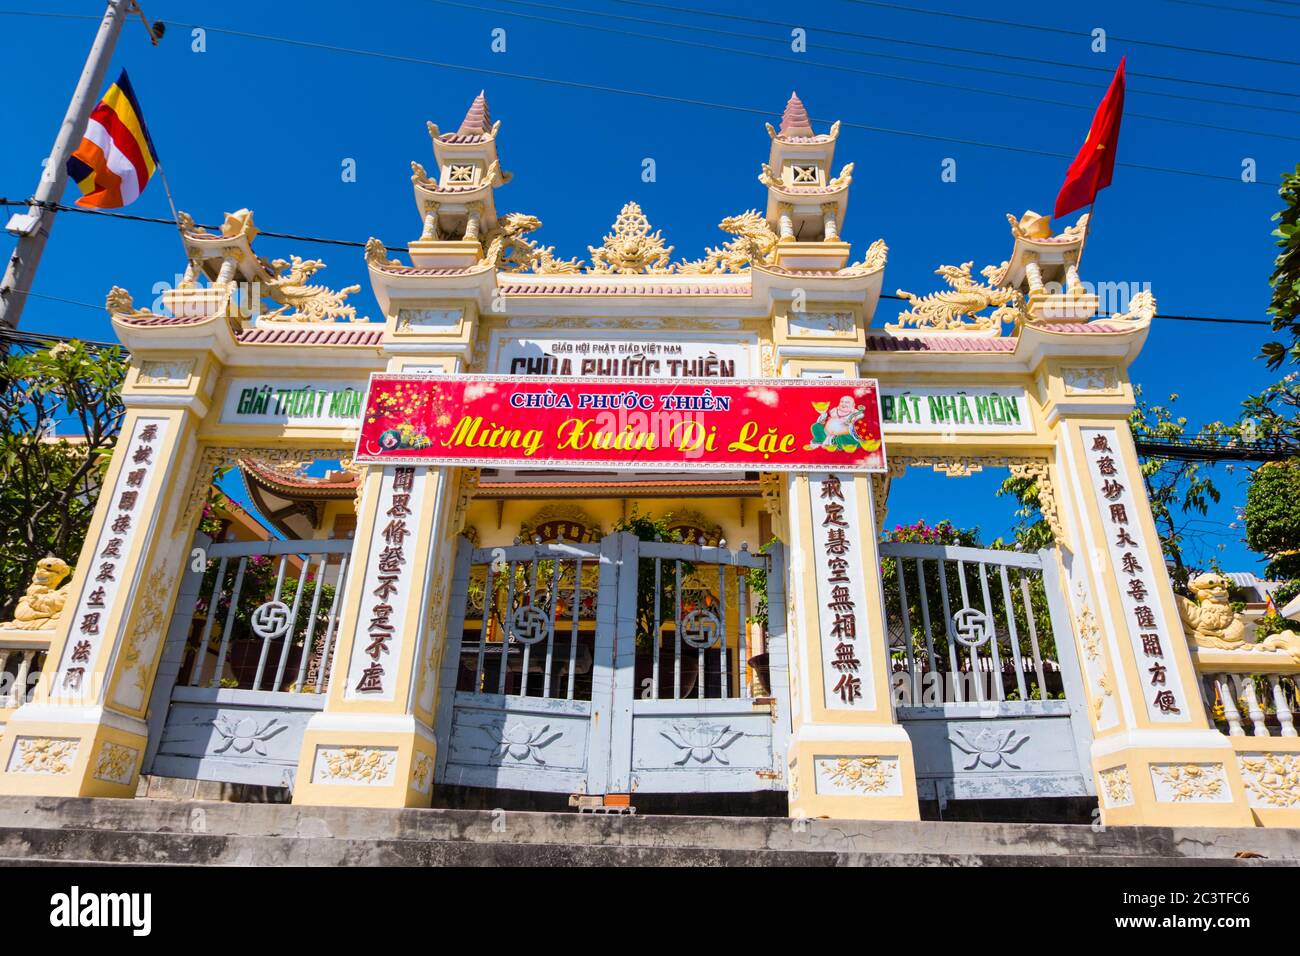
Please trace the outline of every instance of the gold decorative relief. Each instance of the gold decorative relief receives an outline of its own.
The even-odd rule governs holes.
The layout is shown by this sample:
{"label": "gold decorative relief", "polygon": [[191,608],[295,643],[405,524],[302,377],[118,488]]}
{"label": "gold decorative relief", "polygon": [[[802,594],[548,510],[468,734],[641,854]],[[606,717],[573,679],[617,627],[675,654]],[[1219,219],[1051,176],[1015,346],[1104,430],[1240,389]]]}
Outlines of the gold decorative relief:
{"label": "gold decorative relief", "polygon": [[897,775],[898,767],[896,758],[873,756],[842,757],[818,760],[816,769],[822,774],[829,785],[831,791],[880,795],[891,789]]}
{"label": "gold decorative relief", "polygon": [[319,782],[347,783],[377,785],[385,785],[391,781],[396,757],[394,750],[359,747],[345,747],[334,749],[321,749],[318,753],[316,776]]}
{"label": "gold decorative relief", "polygon": [[8,768],[8,772],[48,775],[58,775],[70,773],[80,742],[77,738],[19,737],[12,752]]}
{"label": "gold decorative relief", "polygon": [[1157,800],[1163,802],[1224,802],[1231,799],[1226,787],[1222,764],[1187,764],[1151,765],[1151,772]]}
{"label": "gold decorative relief", "polygon": [[95,778],[114,783],[129,784],[139,751],[113,742],[105,741],[96,759]]}
{"label": "gold decorative relief", "polygon": [[1238,764],[1251,806],[1282,808],[1300,808],[1300,754],[1262,752],[1258,753],[1243,753],[1238,756]]}
{"label": "gold decorative relief", "polygon": [[1128,768],[1124,766],[1107,768],[1099,773],[1107,806],[1120,806],[1134,803],[1133,793]]}

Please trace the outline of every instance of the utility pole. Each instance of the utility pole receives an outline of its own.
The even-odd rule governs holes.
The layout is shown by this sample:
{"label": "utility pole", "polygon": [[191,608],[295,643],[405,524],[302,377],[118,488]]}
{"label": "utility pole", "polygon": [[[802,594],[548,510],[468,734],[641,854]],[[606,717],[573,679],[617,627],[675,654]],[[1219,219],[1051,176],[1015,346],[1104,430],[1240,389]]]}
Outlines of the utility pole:
{"label": "utility pole", "polygon": [[150,25],[134,0],[108,0],[107,8],[42,175],[35,195],[26,212],[13,214],[5,229],[20,238],[0,284],[0,328],[16,329],[35,277],[36,270],[52,227],[55,210],[50,206],[59,202],[67,182],[66,164],[71,154],[79,144],[104,79],[118,37],[127,16],[139,13],[149,30],[151,41],[156,45],[164,32],[161,22]]}

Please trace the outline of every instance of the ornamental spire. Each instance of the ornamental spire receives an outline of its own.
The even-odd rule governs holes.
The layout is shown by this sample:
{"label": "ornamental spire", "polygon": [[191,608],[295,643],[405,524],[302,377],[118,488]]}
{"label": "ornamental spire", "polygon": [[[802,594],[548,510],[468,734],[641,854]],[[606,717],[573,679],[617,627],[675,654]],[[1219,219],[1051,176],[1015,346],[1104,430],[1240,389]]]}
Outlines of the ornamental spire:
{"label": "ornamental spire", "polygon": [[458,135],[481,135],[490,133],[493,125],[490,115],[489,109],[484,90],[481,90],[471,105],[458,130]]}
{"label": "ornamental spire", "polygon": [[791,96],[785,107],[779,132],[782,137],[810,136],[814,135],[809,117],[805,107],[796,92],[792,92]]}

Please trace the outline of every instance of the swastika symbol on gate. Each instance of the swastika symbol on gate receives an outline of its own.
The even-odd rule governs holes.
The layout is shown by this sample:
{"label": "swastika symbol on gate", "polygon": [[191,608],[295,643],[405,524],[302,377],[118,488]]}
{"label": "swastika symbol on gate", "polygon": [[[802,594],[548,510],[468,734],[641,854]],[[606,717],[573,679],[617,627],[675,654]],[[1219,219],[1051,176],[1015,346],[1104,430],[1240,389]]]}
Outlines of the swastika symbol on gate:
{"label": "swastika symbol on gate", "polygon": [[289,629],[291,612],[287,605],[279,601],[268,601],[255,609],[250,618],[251,627],[256,634],[265,640],[274,639],[285,633]]}
{"label": "swastika symbol on gate", "polygon": [[536,643],[547,636],[549,624],[549,617],[539,609],[530,605],[518,607],[511,616],[510,625],[510,634],[521,643],[529,645]]}
{"label": "swastika symbol on gate", "polygon": [[971,648],[978,647],[986,642],[992,634],[991,622],[987,614],[977,609],[964,607],[953,616],[954,635],[959,642]]}
{"label": "swastika symbol on gate", "polygon": [[706,649],[715,645],[721,636],[722,628],[718,617],[710,611],[701,608],[690,612],[681,619],[680,630],[683,641],[690,646],[697,649]]}

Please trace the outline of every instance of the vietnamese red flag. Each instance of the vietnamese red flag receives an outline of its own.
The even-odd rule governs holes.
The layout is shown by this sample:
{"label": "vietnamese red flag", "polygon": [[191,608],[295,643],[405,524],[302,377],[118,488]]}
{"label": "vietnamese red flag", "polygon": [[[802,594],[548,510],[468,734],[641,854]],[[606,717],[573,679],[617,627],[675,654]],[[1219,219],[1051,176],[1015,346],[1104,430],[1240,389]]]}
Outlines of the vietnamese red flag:
{"label": "vietnamese red flag", "polygon": [[1054,217],[1059,218],[1094,202],[1099,191],[1111,184],[1115,163],[1123,109],[1125,85],[1125,59],[1122,58],[1108,91],[1096,110],[1087,136],[1069,169],[1056,201]]}

